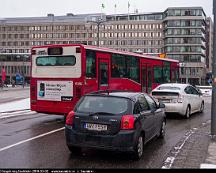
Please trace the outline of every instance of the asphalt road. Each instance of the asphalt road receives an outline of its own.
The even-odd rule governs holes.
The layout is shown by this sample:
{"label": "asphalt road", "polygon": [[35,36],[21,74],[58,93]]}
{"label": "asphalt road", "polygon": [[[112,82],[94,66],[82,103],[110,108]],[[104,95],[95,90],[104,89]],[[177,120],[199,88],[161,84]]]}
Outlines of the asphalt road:
{"label": "asphalt road", "polygon": [[[161,168],[168,155],[171,150],[191,128],[199,128],[200,125],[210,119],[210,112],[211,102],[210,98],[206,98],[205,110],[203,114],[200,113],[192,115],[190,119],[183,119],[176,115],[168,116],[166,131],[166,136],[164,140],[160,139],[154,139],[149,143],[145,147],[144,155],[140,161],[132,161],[127,154],[102,151],[98,151],[85,149],[82,156],[75,156],[71,154],[66,146],[64,132],[64,123],[62,115],[50,115],[28,111],[24,112],[10,113],[7,118],[0,118],[0,168],[63,168],[67,169],[82,168],[125,168],[123,169],[132,168]],[[11,115],[14,117],[9,117]]]}

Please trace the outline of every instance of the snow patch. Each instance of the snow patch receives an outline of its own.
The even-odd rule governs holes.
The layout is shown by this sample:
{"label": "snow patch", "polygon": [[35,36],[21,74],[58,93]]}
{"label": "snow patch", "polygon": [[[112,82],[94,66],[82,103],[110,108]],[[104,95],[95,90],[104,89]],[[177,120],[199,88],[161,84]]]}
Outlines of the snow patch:
{"label": "snow patch", "polygon": [[15,111],[19,110],[30,109],[30,98],[26,98],[28,99],[24,99],[17,101],[10,102],[8,103],[0,104],[0,113],[7,112]]}
{"label": "snow patch", "polygon": [[204,168],[208,169],[211,168],[215,169],[216,167],[216,165],[212,164],[208,164],[204,163],[205,164],[201,164],[200,167],[202,169],[206,169]]}

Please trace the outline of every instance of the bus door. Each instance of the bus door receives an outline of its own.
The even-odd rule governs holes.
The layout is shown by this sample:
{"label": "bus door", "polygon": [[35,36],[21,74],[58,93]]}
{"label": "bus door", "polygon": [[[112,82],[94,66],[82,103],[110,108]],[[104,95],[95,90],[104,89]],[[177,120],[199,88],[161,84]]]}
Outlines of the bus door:
{"label": "bus door", "polygon": [[109,54],[99,53],[97,55],[97,72],[98,76],[97,74],[98,84],[98,90],[105,90],[109,89],[110,70],[111,69],[110,66],[110,56]]}
{"label": "bus door", "polygon": [[152,88],[152,65],[150,64],[144,63],[146,64],[142,64],[141,67],[141,71],[142,81],[141,79],[142,85],[142,92],[149,93],[151,92]]}
{"label": "bus door", "polygon": [[171,63],[171,69],[170,67],[171,74],[171,78],[170,76],[171,82],[176,83],[174,82],[178,82],[179,76],[179,68],[177,64],[175,63]]}

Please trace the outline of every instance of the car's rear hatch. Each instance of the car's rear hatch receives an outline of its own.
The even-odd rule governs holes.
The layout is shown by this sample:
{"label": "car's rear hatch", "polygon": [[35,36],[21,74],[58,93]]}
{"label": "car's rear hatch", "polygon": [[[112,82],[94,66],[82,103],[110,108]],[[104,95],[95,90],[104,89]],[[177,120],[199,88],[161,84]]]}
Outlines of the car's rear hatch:
{"label": "car's rear hatch", "polygon": [[176,100],[179,99],[180,95],[178,91],[172,91],[165,90],[161,91],[152,91],[152,96],[159,101],[162,101],[164,103],[170,103],[178,101]]}
{"label": "car's rear hatch", "polygon": [[124,115],[128,113],[128,109],[131,102],[128,99],[124,98],[105,96],[85,96],[77,106],[75,109],[74,126],[72,128],[78,132],[82,132],[90,134],[98,134],[113,135],[119,132],[119,131],[121,127],[121,121],[122,115]]}
{"label": "car's rear hatch", "polygon": [[90,134],[95,134],[112,135],[116,134],[120,130],[121,122],[121,115],[116,115],[103,112],[97,112],[95,113],[76,113],[74,119],[74,124],[73,129],[79,132]]}

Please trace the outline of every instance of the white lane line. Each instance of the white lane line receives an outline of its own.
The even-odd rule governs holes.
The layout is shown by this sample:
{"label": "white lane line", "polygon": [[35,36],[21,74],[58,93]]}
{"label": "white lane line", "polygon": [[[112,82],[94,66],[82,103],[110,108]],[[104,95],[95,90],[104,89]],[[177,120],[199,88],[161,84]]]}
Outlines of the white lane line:
{"label": "white lane line", "polygon": [[[170,169],[172,166],[176,158],[183,147],[192,134],[193,134],[199,129],[195,127],[196,128],[193,128],[187,132],[186,133],[184,136],[182,143],[178,144],[179,145],[174,147],[174,151],[171,151],[171,155],[170,156],[166,158],[165,162],[164,162],[162,167],[160,168],[165,169]],[[202,126],[206,126],[205,125],[210,123],[212,121],[210,120],[205,121],[207,122],[202,123]]]}
{"label": "white lane line", "polygon": [[60,131],[65,129],[65,127],[63,127],[58,129],[42,134],[37,136],[36,136],[32,138],[30,138],[26,140],[24,140],[14,144],[1,148],[0,147],[0,152],[11,148],[19,145],[33,140],[36,139],[43,137],[56,132]]}
{"label": "white lane line", "polygon": [[195,133],[194,131],[198,130],[194,128],[195,129],[191,130],[185,134],[185,137],[182,143],[178,144],[179,145],[174,147],[174,151],[172,151],[172,156],[168,157],[167,158],[164,163],[162,167],[162,169],[170,169],[172,166],[178,154],[181,150],[186,142],[193,133]]}

